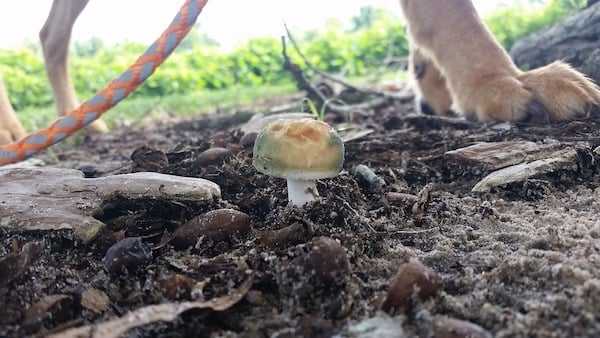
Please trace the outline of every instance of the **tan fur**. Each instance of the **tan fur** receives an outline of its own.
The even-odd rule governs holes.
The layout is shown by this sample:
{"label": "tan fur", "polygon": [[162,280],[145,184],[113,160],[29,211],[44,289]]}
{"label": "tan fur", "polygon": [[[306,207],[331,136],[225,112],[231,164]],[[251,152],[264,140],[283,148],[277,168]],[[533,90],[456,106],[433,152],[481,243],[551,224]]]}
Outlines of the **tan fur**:
{"label": "tan fur", "polygon": [[443,115],[447,115],[450,111],[452,103],[452,99],[446,85],[446,80],[437,68],[429,59],[425,58],[419,50],[411,48],[409,58],[409,65],[415,77],[417,90],[417,101],[422,112],[428,114]]}
{"label": "tan fur", "polygon": [[16,117],[5,90],[1,75],[0,75],[0,144],[4,144],[9,143],[16,139],[18,139],[26,135],[25,131]]}
{"label": "tan fur", "polygon": [[[78,100],[68,72],[68,52],[71,33],[74,22],[90,0],[54,0],[48,17],[41,31],[40,36],[47,74],[50,81],[58,115],[62,116],[79,106]],[[16,117],[12,107],[9,102],[3,83],[0,83],[0,144],[8,143],[23,137],[26,133]],[[106,132],[108,128],[104,122],[97,120],[87,126],[86,131],[91,133]]]}
{"label": "tan fur", "polygon": [[[567,119],[586,112],[592,107],[600,105],[600,89],[584,76],[564,63],[559,62],[527,72],[522,72],[514,65],[509,56],[496,41],[480,19],[470,0],[399,0],[408,24],[407,32],[413,49],[418,51],[438,69],[446,80],[446,84],[455,105],[464,115],[476,117],[481,121],[497,120],[512,121],[528,121],[536,123],[545,123],[551,120]],[[421,89],[423,98],[430,103],[435,101],[436,92]]]}

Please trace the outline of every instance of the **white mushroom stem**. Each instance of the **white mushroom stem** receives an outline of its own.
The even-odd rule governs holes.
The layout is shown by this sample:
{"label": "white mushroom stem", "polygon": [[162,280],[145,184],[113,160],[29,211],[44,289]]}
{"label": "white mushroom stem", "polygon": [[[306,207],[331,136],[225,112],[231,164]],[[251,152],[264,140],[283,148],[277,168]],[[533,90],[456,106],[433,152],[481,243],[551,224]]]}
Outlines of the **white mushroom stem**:
{"label": "white mushroom stem", "polygon": [[302,206],[309,202],[315,201],[318,196],[318,192],[316,186],[316,180],[307,180],[291,179],[287,179],[288,196],[289,202],[296,206]]}

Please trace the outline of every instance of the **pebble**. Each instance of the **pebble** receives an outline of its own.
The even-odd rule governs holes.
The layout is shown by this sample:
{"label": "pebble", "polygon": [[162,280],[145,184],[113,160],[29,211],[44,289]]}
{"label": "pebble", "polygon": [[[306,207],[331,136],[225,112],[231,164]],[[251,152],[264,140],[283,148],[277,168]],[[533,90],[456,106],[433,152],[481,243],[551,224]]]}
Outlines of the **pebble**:
{"label": "pebble", "polygon": [[280,229],[269,231],[262,237],[262,241],[266,246],[282,248],[306,242],[308,240],[312,237],[313,230],[311,226],[309,225],[298,222],[294,222],[293,224]]}
{"label": "pebble", "polygon": [[419,261],[415,259],[411,259],[410,261],[400,266],[390,284],[388,292],[382,306],[382,310],[391,314],[395,313],[398,310],[408,310],[413,308],[413,291],[418,287],[418,296],[421,301],[425,300],[430,297],[435,295],[441,286],[441,280],[438,274],[432,269],[424,265]]}
{"label": "pebble", "polygon": [[396,206],[411,206],[415,204],[418,200],[417,196],[412,194],[395,192],[390,192],[385,195],[387,200],[389,204]]}
{"label": "pebble", "polygon": [[375,174],[372,169],[365,165],[360,164],[355,167],[354,172],[360,185],[365,188],[368,192],[373,193],[380,193],[385,185],[385,181],[380,177]]}
{"label": "pebble", "polygon": [[200,153],[194,161],[192,165],[193,168],[197,169],[212,165],[220,166],[227,162],[233,158],[233,153],[229,149],[220,147],[214,147],[206,150]]}
{"label": "pebble", "polygon": [[240,140],[240,146],[246,149],[252,149],[253,147],[258,134],[257,132],[249,132],[251,133],[244,134],[244,135]]}
{"label": "pebble", "polygon": [[473,323],[467,321],[441,316],[434,319],[433,326],[434,336],[437,338],[491,338],[493,337],[491,333],[479,326]]}
{"label": "pebble", "polygon": [[322,236],[312,240],[309,244],[311,248],[306,262],[307,266],[313,273],[315,278],[320,282],[324,284],[341,284],[343,276],[349,273],[349,264],[345,248],[339,242],[332,238]]}
{"label": "pebble", "polygon": [[238,237],[246,235],[250,230],[250,217],[245,213],[232,209],[216,209],[200,215],[186,222],[175,230],[171,243],[175,248],[180,250],[185,249],[195,244],[199,238],[203,236],[215,242],[225,241],[232,237]]}
{"label": "pebble", "polygon": [[124,270],[134,269],[147,264],[152,260],[152,252],[149,246],[142,241],[141,237],[126,237],[109,248],[103,260],[104,265],[107,271],[113,273],[117,273]]}

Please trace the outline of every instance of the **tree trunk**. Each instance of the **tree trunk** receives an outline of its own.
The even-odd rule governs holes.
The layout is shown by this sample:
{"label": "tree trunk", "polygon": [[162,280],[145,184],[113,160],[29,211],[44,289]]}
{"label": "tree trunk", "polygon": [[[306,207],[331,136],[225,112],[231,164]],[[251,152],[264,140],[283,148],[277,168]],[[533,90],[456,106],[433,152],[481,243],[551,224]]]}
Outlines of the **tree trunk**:
{"label": "tree trunk", "polygon": [[510,51],[511,56],[519,67],[523,69],[531,69],[543,66],[557,60],[563,60],[585,73],[600,84],[600,4],[596,1],[590,1],[587,7],[572,14],[563,21],[517,41]]}

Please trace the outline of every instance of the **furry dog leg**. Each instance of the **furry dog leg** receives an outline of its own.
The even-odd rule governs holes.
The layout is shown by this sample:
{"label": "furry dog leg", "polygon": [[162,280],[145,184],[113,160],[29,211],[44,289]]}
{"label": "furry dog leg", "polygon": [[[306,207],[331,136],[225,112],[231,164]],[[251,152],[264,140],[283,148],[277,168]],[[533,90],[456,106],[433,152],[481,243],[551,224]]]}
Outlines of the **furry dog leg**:
{"label": "furry dog leg", "polygon": [[432,62],[444,77],[453,102],[460,112],[469,117],[475,117],[481,121],[496,120],[546,123],[552,120],[563,120],[597,109],[600,104],[600,89],[583,75],[564,63],[560,62],[526,72],[520,71],[514,64],[509,56],[495,40],[478,15],[470,0],[400,0],[401,5],[408,24],[407,33],[413,48],[422,53],[424,57]]}

